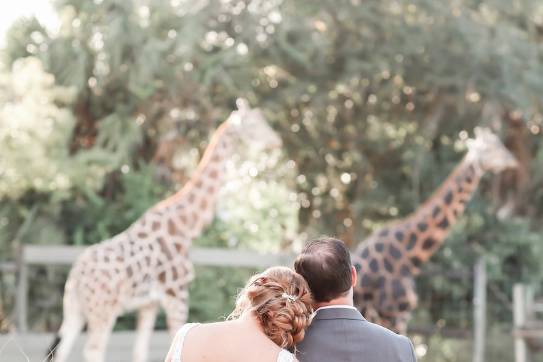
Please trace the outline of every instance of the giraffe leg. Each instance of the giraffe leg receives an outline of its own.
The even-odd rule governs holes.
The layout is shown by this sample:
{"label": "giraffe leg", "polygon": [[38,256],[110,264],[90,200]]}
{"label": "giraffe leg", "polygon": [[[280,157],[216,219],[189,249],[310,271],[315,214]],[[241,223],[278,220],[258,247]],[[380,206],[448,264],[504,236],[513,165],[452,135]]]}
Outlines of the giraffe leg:
{"label": "giraffe leg", "polygon": [[51,357],[53,357],[55,362],[62,362],[66,361],[72,346],[84,326],[85,320],[78,302],[77,297],[74,293],[69,292],[65,294],[63,302],[63,321],[58,334],[60,341],[55,351],[49,351]]}
{"label": "giraffe leg", "polygon": [[394,327],[395,322],[395,318],[388,316],[386,316],[380,315],[378,324],[386,328],[395,332]]}
{"label": "giraffe leg", "polygon": [[376,323],[396,333],[400,334],[405,335],[407,328],[407,324],[411,317],[410,311],[399,312],[394,310],[394,312],[380,313],[380,319],[378,323]]}
{"label": "giraffe leg", "polygon": [[158,309],[158,304],[151,304],[146,306],[145,306],[139,310],[138,315],[137,333],[133,353],[133,362],[145,362],[147,359],[149,348],[149,343],[151,335],[153,330]]}
{"label": "giraffe leg", "polygon": [[371,322],[376,324],[380,324],[381,319],[378,312],[377,311],[374,307],[370,306],[366,306],[364,309],[364,313],[362,313],[365,319],[366,319]]}
{"label": "giraffe leg", "polygon": [[105,354],[108,340],[110,336],[117,314],[109,311],[105,311],[101,313],[90,316],[89,315],[87,340],[84,349],[84,360],[87,362],[105,362]]}
{"label": "giraffe leg", "polygon": [[167,295],[162,302],[162,306],[166,313],[167,324],[169,332],[172,338],[181,326],[187,321],[188,317],[188,289],[185,287],[179,292],[174,296]]}
{"label": "giraffe leg", "polygon": [[364,316],[367,320],[371,322],[379,325],[395,332],[396,332],[395,327],[396,315],[389,312],[386,312],[378,309],[373,306],[368,306],[365,308],[365,312]]}
{"label": "giraffe leg", "polygon": [[414,282],[412,282],[409,288],[406,288],[406,293],[404,301],[399,301],[400,311],[396,314],[394,330],[398,333],[403,334],[407,332],[408,323],[411,318],[412,312],[416,307],[418,303],[418,297],[415,291],[414,286]]}
{"label": "giraffe leg", "polygon": [[396,318],[394,328],[395,331],[400,334],[405,335],[407,331],[408,321],[409,321],[411,316],[410,313],[400,313]]}

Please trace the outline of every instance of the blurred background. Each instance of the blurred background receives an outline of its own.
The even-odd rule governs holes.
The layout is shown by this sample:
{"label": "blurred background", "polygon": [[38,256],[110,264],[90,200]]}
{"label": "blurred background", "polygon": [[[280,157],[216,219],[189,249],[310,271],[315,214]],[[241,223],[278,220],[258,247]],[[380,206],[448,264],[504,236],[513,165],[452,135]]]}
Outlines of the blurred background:
{"label": "blurred background", "polygon": [[[465,141],[477,125],[492,128],[520,161],[519,169],[485,177],[466,212],[417,282],[420,302],[409,328],[421,361],[470,361],[473,336],[473,265],[481,255],[487,260],[487,360],[513,361],[512,292],[514,282],[540,285],[543,278],[543,137],[543,3],[538,0],[384,0],[376,1],[348,0],[145,0],[20,0],[3,6],[0,22],[0,262],[13,262],[22,244],[86,245],[99,242],[125,229],[148,208],[182,186],[194,170],[211,135],[234,108],[236,97],[246,97],[253,106],[260,107],[283,141],[283,148],[265,154],[242,149],[230,162],[227,184],[222,190],[215,220],[194,245],[274,252],[297,252],[306,239],[324,234],[338,236],[353,248],[374,230],[415,210],[442,182],[466,153]],[[199,267],[191,289],[191,321],[219,320],[231,311],[235,294],[254,270]],[[28,327],[35,332],[56,331],[62,319],[61,299],[68,267],[42,266],[29,269],[30,297]],[[16,276],[5,269],[0,275],[0,323],[3,331],[13,330]],[[128,314],[117,323],[116,330],[134,328],[134,317]]]}

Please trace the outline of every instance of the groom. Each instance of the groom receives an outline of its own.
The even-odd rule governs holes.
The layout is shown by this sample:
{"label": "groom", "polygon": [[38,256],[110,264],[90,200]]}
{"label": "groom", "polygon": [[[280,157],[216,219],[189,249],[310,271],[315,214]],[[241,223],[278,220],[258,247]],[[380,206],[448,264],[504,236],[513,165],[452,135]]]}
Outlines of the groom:
{"label": "groom", "polygon": [[316,310],[312,323],[306,331],[304,340],[297,346],[297,357],[300,362],[323,362],[344,361],[385,362],[415,362],[416,360],[412,344],[408,338],[394,333],[385,328],[367,321],[353,306],[353,289],[357,279],[356,269],[352,266],[349,252],[342,241],[332,238],[323,238],[311,241],[297,258],[294,266],[296,271],[304,277],[308,283],[313,295]]}

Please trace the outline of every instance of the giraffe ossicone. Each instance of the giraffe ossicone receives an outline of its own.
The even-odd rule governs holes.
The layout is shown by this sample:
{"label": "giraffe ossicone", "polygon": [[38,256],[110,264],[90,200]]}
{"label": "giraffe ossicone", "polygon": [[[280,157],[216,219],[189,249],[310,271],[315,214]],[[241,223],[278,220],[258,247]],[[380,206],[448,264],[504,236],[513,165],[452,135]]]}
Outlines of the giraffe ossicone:
{"label": "giraffe ossicone", "polygon": [[221,124],[215,132],[196,170],[183,188],[167,199],[160,202],[147,211],[126,230],[111,238],[87,248],[74,263],[67,279],[63,301],[63,321],[50,358],[56,362],[66,361],[72,345],[83,326],[87,325],[87,339],[84,349],[84,359],[89,362],[102,362],[109,337],[117,316],[131,310],[138,310],[137,336],[134,344],[133,361],[142,362],[147,359],[148,345],[158,310],[160,306],[165,310],[169,332],[173,335],[185,322],[188,315],[188,286],[193,277],[193,267],[188,255],[191,243],[213,219],[218,194],[223,181],[226,163],[241,140],[264,148],[280,146],[281,140],[268,124],[259,109],[251,109],[246,100],[237,100],[239,110],[232,112],[229,118]]}
{"label": "giraffe ossicone", "polygon": [[451,227],[463,213],[467,204],[476,190],[480,180],[485,172],[497,173],[517,166],[517,161],[496,135],[489,130],[476,128],[474,139],[469,139],[466,143],[468,150],[464,158],[443,183],[415,212],[405,218],[392,223],[375,232],[362,242],[352,256],[359,277],[355,292],[355,305],[367,319],[400,333],[405,333],[412,312],[417,304],[417,296],[415,288],[415,278],[420,272],[422,266],[442,245]]}

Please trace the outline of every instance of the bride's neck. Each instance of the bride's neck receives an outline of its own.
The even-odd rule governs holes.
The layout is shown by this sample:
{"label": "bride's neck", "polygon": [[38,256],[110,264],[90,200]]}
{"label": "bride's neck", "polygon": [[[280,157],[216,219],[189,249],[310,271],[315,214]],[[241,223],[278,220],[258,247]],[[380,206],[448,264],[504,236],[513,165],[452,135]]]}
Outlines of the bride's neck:
{"label": "bride's neck", "polygon": [[263,329],[261,323],[252,311],[246,311],[242,313],[238,319],[239,322],[244,325],[252,328],[256,328],[263,333]]}

